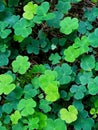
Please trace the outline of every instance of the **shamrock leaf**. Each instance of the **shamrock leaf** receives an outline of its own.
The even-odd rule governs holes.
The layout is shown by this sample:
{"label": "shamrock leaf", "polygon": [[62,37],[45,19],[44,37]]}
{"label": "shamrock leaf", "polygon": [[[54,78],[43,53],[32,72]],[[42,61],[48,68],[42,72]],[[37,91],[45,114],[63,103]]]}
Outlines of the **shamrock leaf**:
{"label": "shamrock leaf", "polygon": [[95,31],[89,34],[88,39],[90,43],[91,46],[95,48],[97,48],[98,46],[98,28],[96,28]]}
{"label": "shamrock leaf", "polygon": [[54,65],[60,62],[58,61],[61,59],[61,55],[60,57],[58,53],[54,53],[56,54],[51,54],[49,58],[50,62],[51,60],[53,65]]}
{"label": "shamrock leaf", "polygon": [[64,50],[65,60],[69,62],[74,62],[76,58],[77,58],[82,54],[89,51],[89,42],[86,36],[83,36],[81,39],[77,38],[75,39],[75,43],[71,46],[70,46],[66,49]]}
{"label": "shamrock leaf", "polygon": [[46,99],[47,101],[51,101],[52,102],[57,100],[58,98],[59,100],[60,95],[59,94],[57,85],[55,83],[51,84],[50,82],[49,86],[48,84],[45,90],[46,95]]}
{"label": "shamrock leaf", "polygon": [[87,37],[86,36],[82,36],[82,38],[81,39],[77,38],[76,38],[74,43],[73,46],[75,49],[79,49],[80,53],[80,55],[84,53],[89,51],[89,42]]}
{"label": "shamrock leaf", "polygon": [[19,119],[21,118],[21,115],[19,111],[17,109],[12,115],[11,113],[10,119],[11,117],[12,124],[17,124]]}
{"label": "shamrock leaf", "polygon": [[44,90],[48,87],[46,86],[52,83],[55,83],[53,84],[58,85],[59,83],[60,82],[56,81],[57,76],[57,72],[56,71],[46,70],[43,75],[42,74],[39,78],[40,86],[42,89],[43,90]]}
{"label": "shamrock leaf", "polygon": [[91,22],[95,21],[98,15],[98,8],[94,7],[95,8],[91,8],[91,10],[87,9],[85,11],[84,17],[88,19],[87,20]]}
{"label": "shamrock leaf", "polygon": [[13,77],[11,75],[7,74],[1,74],[0,77],[0,95],[4,93],[5,94],[7,95],[8,94],[13,90],[15,89],[15,84],[11,83],[13,82]]}
{"label": "shamrock leaf", "polygon": [[68,47],[68,48],[64,50],[65,60],[69,62],[74,62],[77,57],[79,57],[80,53],[79,49],[78,48],[76,52],[76,49],[72,46]]}
{"label": "shamrock leaf", "polygon": [[41,2],[43,3],[39,6],[38,6],[37,10],[36,14],[37,12],[37,15],[45,15],[48,11],[50,7],[49,2]]}
{"label": "shamrock leaf", "polygon": [[74,126],[75,130],[92,130],[92,129],[94,125],[94,120],[91,118],[87,117],[86,111],[81,111],[80,113],[79,111],[78,121],[77,119],[74,123]]}
{"label": "shamrock leaf", "polygon": [[48,11],[50,7],[49,2],[41,2],[43,3],[39,6],[38,7],[36,13],[37,14],[34,18],[33,21],[36,23],[40,23],[45,20],[49,20],[54,18],[55,17],[54,13],[48,13]]}
{"label": "shamrock leaf", "polygon": [[59,97],[58,87],[59,83],[60,82],[56,81],[57,73],[55,71],[47,70],[46,70],[44,74],[39,77],[39,84],[42,90],[45,92],[46,96],[46,100],[51,101],[56,101]]}
{"label": "shamrock leaf", "polygon": [[37,117],[33,118],[35,117],[31,118],[33,117],[29,117],[28,121],[27,124],[28,122],[28,127],[27,128],[31,130],[35,130],[36,129],[37,130],[39,127],[39,123],[38,125],[39,121],[39,118]]}
{"label": "shamrock leaf", "polygon": [[96,95],[98,92],[98,77],[97,75],[94,79],[90,80],[87,87],[88,87],[88,90],[91,95]]}
{"label": "shamrock leaf", "polygon": [[78,100],[83,98],[84,96],[85,91],[86,93],[86,87],[82,85],[78,86],[76,85],[72,85],[71,89],[69,90],[74,94],[74,98]]}
{"label": "shamrock leaf", "polygon": [[35,54],[39,54],[39,49],[40,51],[39,45],[39,41],[34,39],[30,39],[31,41],[31,43],[27,45],[27,50],[28,54],[34,53]]}
{"label": "shamrock leaf", "polygon": [[78,112],[76,108],[74,107],[76,106],[70,105],[68,108],[68,110],[64,108],[63,107],[60,111],[60,115],[61,119],[66,121],[66,123],[70,123],[69,124],[75,121],[76,119],[77,121],[77,116]]}
{"label": "shamrock leaf", "polygon": [[61,12],[55,11],[53,12],[55,16],[54,18],[47,21],[48,26],[52,27],[59,28],[60,21],[63,17],[63,14]]}
{"label": "shamrock leaf", "polygon": [[91,71],[86,72],[82,73],[79,77],[79,79],[82,85],[86,85],[91,79],[92,75],[93,75]]}
{"label": "shamrock leaf", "polygon": [[14,29],[14,31],[15,35],[22,36],[24,38],[28,37],[31,33],[32,32],[32,28],[30,28],[34,26],[34,23],[31,21],[29,21],[23,18],[22,18],[16,22],[13,27]]}
{"label": "shamrock leaf", "polygon": [[28,61],[28,57],[26,56],[22,56],[20,55],[15,58],[17,59],[12,62],[13,71],[16,73],[17,72],[21,74],[24,74],[30,66],[30,63]]}
{"label": "shamrock leaf", "polygon": [[[22,99],[19,101],[18,108],[17,108],[20,112],[22,116],[26,116],[31,115],[34,113],[34,107],[36,106],[36,102],[31,98],[27,99]],[[26,106],[26,104],[27,104],[27,105]]]}
{"label": "shamrock leaf", "polygon": [[47,124],[45,128],[42,130],[67,130],[66,126],[64,122],[65,121],[63,121],[60,119],[59,118],[54,120],[49,118],[47,120]]}
{"label": "shamrock leaf", "polygon": [[61,19],[60,26],[60,32],[64,33],[64,34],[68,35],[74,31],[74,30],[78,29],[79,24],[78,23],[78,19],[76,18],[72,18],[71,20],[71,17],[68,17],[64,18],[62,21]]}
{"label": "shamrock leaf", "polygon": [[61,67],[59,66],[55,67],[55,69],[54,69],[58,74],[57,78],[59,81],[61,85],[66,84],[68,84],[71,80],[71,76],[70,76],[72,72],[71,68],[68,64],[64,63],[63,63]]}
{"label": "shamrock leaf", "polygon": [[10,103],[5,103],[2,107],[2,111],[8,114],[10,114],[11,113],[13,109],[13,105]]}
{"label": "shamrock leaf", "polygon": [[25,13],[24,11],[23,16],[25,19],[31,20],[34,16],[35,13],[36,15],[37,6],[39,5],[35,4],[31,3],[33,2],[29,2],[28,4],[27,2],[27,6],[26,4],[23,9],[24,9]]}
{"label": "shamrock leaf", "polygon": [[0,52],[0,66],[8,65],[9,61],[8,57],[10,56],[10,52],[11,51],[7,50],[4,52]]}
{"label": "shamrock leaf", "polygon": [[82,69],[87,70],[85,71],[90,71],[95,68],[95,59],[93,55],[88,55],[86,56],[81,59],[81,63],[80,64]]}
{"label": "shamrock leaf", "polygon": [[22,42],[24,39],[20,34],[20,36],[18,35],[14,35],[13,39],[14,37],[14,41]]}
{"label": "shamrock leaf", "polygon": [[23,90],[24,96],[24,98],[28,98],[35,97],[38,93],[37,89],[34,89],[32,85],[33,84],[28,84],[24,86],[24,92]]}
{"label": "shamrock leaf", "polygon": [[7,36],[11,33],[11,29],[8,29],[8,25],[10,25],[6,22],[2,21],[0,21],[0,37],[3,39],[7,38]]}
{"label": "shamrock leaf", "polygon": [[44,113],[46,113],[50,111],[51,111],[51,107],[48,105],[51,103],[46,100],[42,99],[41,98],[39,107],[42,111],[43,110]]}
{"label": "shamrock leaf", "polygon": [[57,3],[56,8],[58,11],[63,13],[66,14],[68,13],[68,11],[71,7],[70,1],[58,1],[58,5]]}
{"label": "shamrock leaf", "polygon": [[89,21],[83,22],[85,21],[80,21],[79,24],[78,32],[82,34],[84,34],[88,32],[90,30],[92,30],[93,26],[92,25]]}

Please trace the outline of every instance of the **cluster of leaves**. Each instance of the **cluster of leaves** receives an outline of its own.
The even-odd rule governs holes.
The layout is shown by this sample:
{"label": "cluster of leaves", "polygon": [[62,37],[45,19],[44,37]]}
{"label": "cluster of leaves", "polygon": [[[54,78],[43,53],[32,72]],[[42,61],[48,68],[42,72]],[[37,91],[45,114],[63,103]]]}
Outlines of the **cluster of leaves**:
{"label": "cluster of leaves", "polygon": [[50,0],[52,1],[44,0],[23,0],[0,0],[0,130],[68,130],[98,130],[98,74],[98,32],[97,23],[98,13],[98,5],[97,0],[87,1],[83,0]]}

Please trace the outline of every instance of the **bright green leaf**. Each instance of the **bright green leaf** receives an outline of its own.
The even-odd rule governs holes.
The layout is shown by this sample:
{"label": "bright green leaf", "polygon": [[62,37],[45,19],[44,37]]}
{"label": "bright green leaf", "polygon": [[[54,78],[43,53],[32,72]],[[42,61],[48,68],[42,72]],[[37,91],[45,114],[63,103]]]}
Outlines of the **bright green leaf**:
{"label": "bright green leaf", "polygon": [[28,4],[24,6],[24,11],[26,12],[23,13],[23,17],[26,19],[31,20],[34,16],[36,13],[38,5],[37,4],[33,4],[33,2],[28,2],[30,3],[26,3]]}
{"label": "bright green leaf", "polygon": [[11,75],[7,74],[1,74],[0,77],[0,95],[4,93],[5,94],[7,95],[8,94],[15,89],[15,84],[11,83],[13,82],[13,77]]}
{"label": "bright green leaf", "polygon": [[26,56],[22,56],[20,55],[15,58],[17,59],[12,62],[13,71],[16,73],[17,72],[21,74],[24,74],[28,69],[30,67],[30,63],[28,61],[28,57]]}
{"label": "bright green leaf", "polygon": [[[18,105],[18,109],[20,112],[22,116],[26,116],[31,115],[34,113],[34,107],[36,106],[36,102],[31,98],[27,99],[22,99],[20,100]],[[27,104],[27,105],[26,106],[26,104]]]}
{"label": "bright green leaf", "polygon": [[76,108],[74,107],[76,106],[70,105],[68,108],[68,110],[64,108],[63,107],[60,111],[60,115],[61,119],[66,121],[66,123],[70,123],[69,124],[75,121],[76,119],[77,121],[77,116],[78,112]]}
{"label": "bright green leaf", "polygon": [[16,110],[12,115],[11,113],[10,119],[11,117],[12,124],[17,124],[19,119],[21,119],[21,115],[19,111]]}
{"label": "bright green leaf", "polygon": [[62,21],[61,19],[60,25],[61,29],[60,27],[60,32],[64,33],[64,34],[68,35],[73,32],[73,31],[78,29],[79,24],[78,23],[78,19],[76,18],[72,18],[71,20],[71,17],[68,17],[64,18]]}

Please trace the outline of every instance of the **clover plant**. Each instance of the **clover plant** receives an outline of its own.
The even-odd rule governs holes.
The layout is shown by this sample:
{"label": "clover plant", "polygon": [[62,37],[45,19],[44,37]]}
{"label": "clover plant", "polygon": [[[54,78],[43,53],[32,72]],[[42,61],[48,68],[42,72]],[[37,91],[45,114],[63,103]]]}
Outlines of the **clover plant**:
{"label": "clover plant", "polygon": [[0,0],[0,130],[98,130],[98,62],[98,0],[51,0],[22,0]]}

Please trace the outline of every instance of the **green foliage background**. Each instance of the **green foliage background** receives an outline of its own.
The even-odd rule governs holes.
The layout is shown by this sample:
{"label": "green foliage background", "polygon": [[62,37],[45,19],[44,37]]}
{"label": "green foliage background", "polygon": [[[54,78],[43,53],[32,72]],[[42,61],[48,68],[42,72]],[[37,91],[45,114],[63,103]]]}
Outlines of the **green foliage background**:
{"label": "green foliage background", "polygon": [[0,130],[98,130],[98,62],[98,5],[97,0],[88,1],[82,0],[32,0],[0,0]]}

